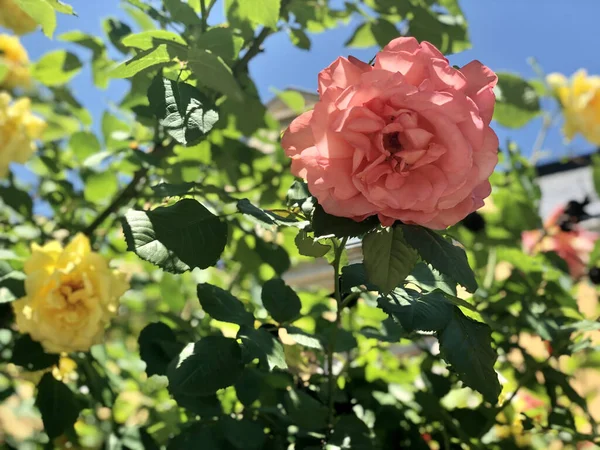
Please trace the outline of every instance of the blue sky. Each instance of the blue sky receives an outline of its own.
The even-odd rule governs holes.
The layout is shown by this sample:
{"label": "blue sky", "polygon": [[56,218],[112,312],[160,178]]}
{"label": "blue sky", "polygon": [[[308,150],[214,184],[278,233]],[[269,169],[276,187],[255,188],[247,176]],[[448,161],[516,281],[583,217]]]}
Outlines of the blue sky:
{"label": "blue sky", "polygon": [[[536,76],[526,60],[534,56],[547,73],[555,71],[570,74],[580,68],[586,68],[591,74],[600,74],[600,60],[597,49],[598,38],[597,29],[600,12],[600,0],[459,0],[469,22],[472,49],[450,57],[451,63],[462,65],[473,59],[478,59],[496,71],[509,71],[518,73],[527,78]],[[348,25],[312,37],[312,50],[308,52],[296,48],[289,41],[285,32],[269,37],[265,43],[266,50],[252,61],[250,68],[263,100],[272,98],[271,88],[297,87],[315,91],[318,72],[338,56],[351,54],[366,61],[370,60],[377,49],[347,49],[343,45],[359,22],[354,20]],[[57,34],[76,29],[102,36],[101,20],[106,17],[115,16],[132,23],[119,8],[119,0],[70,0],[79,17],[60,16]],[[107,91],[100,91],[92,85],[90,71],[83,71],[72,83],[75,95],[96,117],[113,102],[120,99],[129,83],[118,80],[112,81]],[[544,149],[549,151],[551,160],[571,154],[592,151],[592,146],[580,138],[567,145],[563,142],[559,129],[555,128],[549,133]],[[39,31],[22,39],[33,61],[49,50],[65,47],[73,49],[86,60],[90,54],[56,40],[50,41]],[[514,139],[526,154],[530,153],[541,125],[539,118],[521,130],[507,130],[495,126],[502,144],[509,138]],[[223,21],[222,1],[215,8],[213,23]]]}

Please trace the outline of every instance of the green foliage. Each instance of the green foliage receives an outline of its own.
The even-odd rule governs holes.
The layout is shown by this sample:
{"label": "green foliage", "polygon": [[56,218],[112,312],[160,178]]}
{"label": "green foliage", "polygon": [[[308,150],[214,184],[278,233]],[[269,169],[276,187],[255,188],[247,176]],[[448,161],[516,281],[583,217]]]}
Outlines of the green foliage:
{"label": "green foliage", "polygon": [[234,323],[240,325],[252,325],[254,320],[252,314],[246,311],[243,304],[236,298],[228,292],[215,286],[207,284],[199,284],[197,288],[197,292],[200,303],[205,312],[215,319],[226,322]]}
{"label": "green foliage", "polygon": [[208,336],[195,343],[189,343],[169,365],[167,372],[169,380],[169,390],[175,396],[180,395],[190,397],[199,397],[211,395],[224,388],[233,385],[242,372],[242,352],[240,347],[234,339],[227,338],[220,336]]}
{"label": "green foliage", "polygon": [[201,92],[189,84],[178,82],[161,77],[156,77],[148,89],[148,98],[150,107],[158,122],[173,139],[179,143],[187,146],[196,143],[210,131],[218,120],[219,116],[215,110],[207,107],[207,100],[203,97]]}
{"label": "green foliage", "polygon": [[[327,214],[303,181],[293,179],[280,144],[282,124],[274,118],[279,112],[265,106],[252,76],[259,58],[270,58],[270,37],[280,32],[298,48],[310,51],[312,35],[351,23],[349,48],[382,47],[401,34],[432,42],[445,54],[469,48],[467,22],[457,0],[366,0],[340,3],[323,0],[123,0],[124,15],[103,19],[101,37],[71,29],[58,37],[78,54],[54,48],[31,66],[36,82],[28,92],[35,112],[49,124],[26,171],[11,171],[0,183],[0,395],[2,410],[19,418],[41,416],[44,427],[22,438],[9,427],[2,433],[9,448],[68,447],[76,448],[271,449],[513,448],[546,449],[559,440],[573,446],[599,439],[586,393],[575,389],[579,371],[598,368],[597,347],[589,335],[598,331],[597,317],[580,311],[575,294],[583,292],[557,253],[523,252],[521,233],[542,228],[536,170],[511,141],[499,154],[503,167],[491,176],[493,202],[480,212],[484,225],[475,232],[464,222],[441,232],[399,222],[384,229],[375,215],[360,222]],[[84,289],[98,293],[86,304],[94,314],[105,312],[111,323],[88,351],[49,355],[31,336],[18,331],[23,297],[39,298],[62,306],[65,292],[53,286],[69,279],[77,263],[60,260],[61,272],[46,291],[37,290],[49,259],[30,260],[32,250],[56,240],[66,243],[79,231],[90,238],[92,248],[128,279],[130,288],[117,307],[103,304],[109,283],[84,281]],[[540,113],[541,82],[527,82],[516,75],[500,73],[495,122],[511,128],[523,126]],[[90,73],[97,88],[106,89],[115,77],[125,94],[97,117],[82,107],[83,95],[69,86],[79,72]],[[56,24],[55,12],[73,14],[72,8],[55,0],[16,0],[51,35]],[[296,115],[308,109],[302,90],[273,91],[282,105]],[[75,340],[96,331],[77,315]],[[598,265],[600,248],[597,244],[588,267]],[[219,7],[224,7],[227,23],[216,22]],[[598,189],[598,158],[593,157],[593,174]],[[96,254],[83,258],[81,264],[99,261]],[[29,399],[25,394],[36,381],[38,388]],[[531,348],[528,338],[545,345]]]}
{"label": "green foliage", "polygon": [[402,283],[411,272],[418,260],[418,253],[408,245],[403,236],[402,228],[398,227],[392,227],[391,229],[370,233],[365,236],[363,240],[363,244],[364,266],[369,280],[373,283],[378,286],[381,292],[386,293],[391,291]]}
{"label": "green foliage", "polygon": [[73,392],[64,384],[53,377],[50,373],[46,373],[39,382],[37,388],[36,405],[40,411],[44,425],[44,429],[46,433],[51,439],[59,436],[72,427],[79,415],[81,408],[78,400]]}
{"label": "green foliage", "polygon": [[170,272],[181,273],[195,267],[206,268],[215,264],[223,251],[227,237],[227,225],[198,202],[191,199],[185,199],[171,206],[157,208],[151,211],[130,211],[124,216],[123,225],[129,251],[134,252],[143,259],[148,261]]}
{"label": "green foliage", "polygon": [[509,73],[498,73],[498,83],[495,89],[496,98],[497,100],[494,112],[494,120],[504,126],[511,128],[519,128],[525,125],[540,113],[540,106],[539,99],[534,87],[529,83],[517,75]]}
{"label": "green foliage", "polygon": [[417,250],[420,257],[439,271],[449,276],[464,287],[470,292],[474,292],[477,288],[477,282],[473,272],[469,266],[465,252],[458,246],[453,244],[435,232],[422,227],[402,225],[401,227],[405,238],[409,245]]}
{"label": "green foliage", "polygon": [[289,322],[298,317],[301,307],[301,302],[295,291],[285,284],[283,280],[276,278],[266,282],[263,286],[261,297],[263,305],[270,314],[273,319],[280,323]]}
{"label": "green foliage", "polygon": [[34,66],[32,72],[35,78],[42,83],[48,86],[58,86],[63,85],[68,82],[80,71],[82,64],[78,57],[73,53],[62,50],[59,50],[45,54]]}

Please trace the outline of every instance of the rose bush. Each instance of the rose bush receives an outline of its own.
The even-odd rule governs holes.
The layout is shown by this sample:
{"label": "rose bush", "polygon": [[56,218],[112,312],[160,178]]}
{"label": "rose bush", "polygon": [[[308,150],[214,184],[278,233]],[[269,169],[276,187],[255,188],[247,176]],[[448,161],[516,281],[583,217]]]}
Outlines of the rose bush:
{"label": "rose bush", "polygon": [[456,223],[483,205],[483,200],[492,192],[488,179],[497,163],[498,139],[490,127],[495,101],[493,90],[498,78],[490,69],[475,60],[458,70],[451,67],[445,58],[433,45],[410,38],[396,38],[378,53],[373,66],[351,58],[340,58],[319,74],[319,100],[314,109],[295,119],[283,136],[282,145],[292,160],[292,173],[307,180],[309,189],[328,213],[360,221],[376,214],[384,226],[391,226],[396,220],[442,230]]}
{"label": "rose bush", "polygon": [[[123,0],[123,14],[102,19],[103,36],[92,35],[85,19],[77,30],[65,28],[79,19],[60,20],[56,14],[75,14],[69,4],[53,0],[0,0],[0,25],[22,33],[40,26],[44,34],[30,36],[53,49],[30,63],[15,39],[1,40],[0,77],[16,67],[32,71],[31,84],[0,84],[0,446],[10,448],[278,450],[357,449],[545,449],[600,441],[598,412],[590,401],[597,386],[597,290],[585,277],[575,280],[565,263],[548,251],[523,252],[522,232],[543,229],[536,169],[512,141],[499,146],[490,123],[519,128],[543,113],[550,90],[511,73],[494,72],[476,61],[454,69],[443,55],[470,48],[467,21],[456,0],[423,1],[229,0]],[[318,77],[318,95],[295,89],[280,91],[265,105],[264,86],[253,77],[279,44],[277,68],[319,43],[313,36],[345,23],[355,28],[346,45],[362,50],[373,66],[351,57],[338,59]],[[569,202],[557,227],[563,231],[587,226],[586,202]],[[600,244],[589,255],[590,280],[600,279]],[[101,96],[93,97],[74,80],[90,75]],[[87,17],[94,2],[80,2],[78,16]]]}

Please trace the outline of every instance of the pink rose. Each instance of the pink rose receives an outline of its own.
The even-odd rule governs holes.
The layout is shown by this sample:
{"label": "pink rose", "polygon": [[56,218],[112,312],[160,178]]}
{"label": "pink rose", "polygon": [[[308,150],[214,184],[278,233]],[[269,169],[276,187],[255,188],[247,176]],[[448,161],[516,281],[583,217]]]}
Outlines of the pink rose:
{"label": "pink rose", "polygon": [[573,278],[577,279],[585,275],[590,255],[599,236],[597,233],[588,231],[576,225],[573,225],[571,231],[562,231],[559,225],[559,219],[564,213],[564,207],[559,207],[546,221],[544,225],[544,231],[538,230],[533,230],[522,232],[522,241],[524,250],[529,253],[545,252],[554,251],[566,262],[570,273]]}
{"label": "pink rose", "polygon": [[292,173],[307,180],[309,189],[327,213],[360,221],[377,214],[383,225],[390,226],[396,220],[440,230],[454,224],[482,206],[491,189],[488,179],[497,163],[498,138],[490,127],[495,101],[493,90],[498,78],[490,69],[475,60],[457,71],[449,65],[448,60],[429,42],[418,43],[415,38],[398,38],[389,43],[376,57],[373,67],[354,58],[340,58],[320,73],[318,79],[320,99],[313,110],[301,115],[293,121],[283,136],[282,145],[292,162]]}

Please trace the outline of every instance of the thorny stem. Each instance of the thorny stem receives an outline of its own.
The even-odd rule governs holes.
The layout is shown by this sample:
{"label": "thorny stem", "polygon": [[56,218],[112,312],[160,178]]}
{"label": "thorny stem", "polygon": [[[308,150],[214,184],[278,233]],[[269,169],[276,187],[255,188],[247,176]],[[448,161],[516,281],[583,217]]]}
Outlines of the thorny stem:
{"label": "thorny stem", "polygon": [[328,419],[328,425],[331,430],[333,425],[334,407],[334,403],[336,383],[336,378],[333,371],[334,350],[336,345],[337,336],[341,323],[341,316],[343,308],[342,303],[339,279],[340,273],[340,267],[342,254],[345,248],[348,239],[347,237],[342,239],[338,246],[334,241],[334,260],[332,264],[334,271],[334,295],[336,302],[336,312],[335,325],[332,332],[327,351],[328,383],[328,392],[329,396],[328,401],[328,408],[329,412]]}

